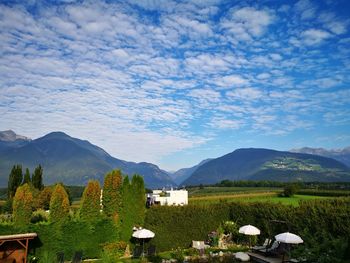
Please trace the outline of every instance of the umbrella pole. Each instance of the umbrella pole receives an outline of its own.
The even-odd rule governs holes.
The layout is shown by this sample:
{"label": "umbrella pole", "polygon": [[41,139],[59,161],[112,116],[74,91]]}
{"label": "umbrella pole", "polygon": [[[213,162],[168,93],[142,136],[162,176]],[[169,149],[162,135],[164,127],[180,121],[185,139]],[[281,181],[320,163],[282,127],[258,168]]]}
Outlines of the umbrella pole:
{"label": "umbrella pole", "polygon": [[142,259],[144,256],[144,239],[142,239],[143,241],[143,246],[142,255]]}

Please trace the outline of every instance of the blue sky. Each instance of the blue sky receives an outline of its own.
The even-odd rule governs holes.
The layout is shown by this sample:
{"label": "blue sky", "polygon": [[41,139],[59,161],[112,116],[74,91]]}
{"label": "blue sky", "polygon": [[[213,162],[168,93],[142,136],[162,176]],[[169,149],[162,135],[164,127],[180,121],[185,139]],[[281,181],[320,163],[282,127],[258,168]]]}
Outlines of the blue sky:
{"label": "blue sky", "polygon": [[72,136],[88,140],[100,146],[117,158],[133,161],[149,161],[169,170],[191,166],[209,157],[217,157],[242,147],[262,147],[283,150],[305,146],[332,148],[350,146],[350,1],[229,1],[201,0],[177,2],[156,0],[142,1],[58,1],[20,1],[0,2],[0,130],[12,129],[20,134],[35,138],[52,131],[63,131]]}

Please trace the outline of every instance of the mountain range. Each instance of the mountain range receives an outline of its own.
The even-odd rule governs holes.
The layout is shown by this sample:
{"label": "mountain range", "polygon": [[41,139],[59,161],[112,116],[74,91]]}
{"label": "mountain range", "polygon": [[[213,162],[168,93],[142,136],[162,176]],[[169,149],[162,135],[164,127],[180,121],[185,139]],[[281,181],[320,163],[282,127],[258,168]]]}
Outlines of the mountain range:
{"label": "mountain range", "polygon": [[307,148],[295,149],[288,152],[254,148],[240,149],[215,159],[207,159],[192,167],[181,169],[173,173],[166,172],[153,164],[144,162],[136,163],[115,158],[99,147],[87,141],[74,138],[62,132],[53,132],[34,140],[24,136],[18,135],[12,131],[0,132],[0,187],[7,186],[8,176],[13,164],[22,164],[24,170],[27,166],[32,172],[37,165],[41,164],[44,170],[44,184],[52,184],[59,181],[69,185],[85,185],[89,179],[98,179],[102,184],[105,173],[114,169],[121,169],[123,173],[129,175],[138,174],[143,175],[147,188],[158,188],[181,185],[213,184],[225,179],[234,180],[308,181],[350,181],[350,168],[345,165],[350,159],[349,152],[350,147],[340,150],[331,150]]}
{"label": "mountain range", "polygon": [[344,164],[333,159],[316,155],[280,151],[264,149],[247,148],[249,149],[239,149],[223,156],[209,161],[197,168],[181,185],[213,184],[225,180],[259,180],[282,181],[350,181],[350,168]]}
{"label": "mountain range", "polygon": [[114,169],[121,169],[123,173],[128,175],[139,174],[143,176],[147,187],[154,188],[169,186],[174,184],[167,172],[162,170],[157,166],[153,164],[144,162],[138,163],[121,160],[113,157],[106,152],[101,148],[86,141],[71,137],[62,132],[53,132],[35,140],[31,140],[23,136],[14,136],[12,131],[0,132],[6,136],[2,135],[0,143],[0,186],[7,186],[8,176],[13,165],[21,163],[24,169],[28,167],[32,172],[38,164],[42,165],[44,172],[44,184],[51,184],[57,182],[63,182],[69,185],[85,185],[89,179],[98,179],[102,184],[105,173]]}

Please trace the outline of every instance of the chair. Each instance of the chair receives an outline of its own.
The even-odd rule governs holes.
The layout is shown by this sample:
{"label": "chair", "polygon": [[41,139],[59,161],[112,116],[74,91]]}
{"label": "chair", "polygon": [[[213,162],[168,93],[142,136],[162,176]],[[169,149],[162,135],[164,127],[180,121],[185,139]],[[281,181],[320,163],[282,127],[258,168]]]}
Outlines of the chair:
{"label": "chair", "polygon": [[273,251],[278,248],[279,244],[279,242],[275,240],[270,247],[268,246],[264,247],[261,249],[256,249],[255,252],[259,252],[263,254],[266,254],[272,251]]}
{"label": "chair", "polygon": [[56,262],[59,263],[64,263],[64,252],[60,252],[56,253],[56,258],[57,258]]}
{"label": "chair", "polygon": [[250,249],[253,251],[257,251],[265,249],[267,249],[271,243],[272,240],[267,238],[264,242],[263,245],[259,246],[254,246]]}
{"label": "chair", "polygon": [[133,250],[133,258],[137,258],[141,257],[143,250],[144,249],[140,246],[136,246]]}
{"label": "chair", "polygon": [[81,251],[76,251],[73,256],[72,261],[72,263],[81,263],[82,261],[83,252]]}
{"label": "chair", "polygon": [[148,248],[147,253],[148,256],[154,256],[156,252],[156,247],[154,245],[150,245]]}

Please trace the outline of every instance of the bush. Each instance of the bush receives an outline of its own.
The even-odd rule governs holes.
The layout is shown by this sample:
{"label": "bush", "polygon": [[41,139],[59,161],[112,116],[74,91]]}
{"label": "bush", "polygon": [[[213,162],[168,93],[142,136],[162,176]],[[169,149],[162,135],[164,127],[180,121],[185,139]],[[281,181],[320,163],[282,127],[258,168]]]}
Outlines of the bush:
{"label": "bush", "polygon": [[49,215],[45,210],[41,209],[38,210],[33,212],[32,216],[31,217],[30,222],[34,224],[40,222],[47,222],[49,219]]}
{"label": "bush", "polygon": [[13,204],[13,218],[15,225],[21,227],[27,225],[30,221],[33,205],[33,198],[29,184],[25,184],[19,187],[18,187],[14,197]]}

